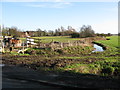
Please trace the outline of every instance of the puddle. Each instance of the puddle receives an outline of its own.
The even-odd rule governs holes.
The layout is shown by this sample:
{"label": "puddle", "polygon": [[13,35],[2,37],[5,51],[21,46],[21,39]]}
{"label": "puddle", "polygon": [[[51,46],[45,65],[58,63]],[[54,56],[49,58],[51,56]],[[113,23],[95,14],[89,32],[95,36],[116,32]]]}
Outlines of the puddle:
{"label": "puddle", "polygon": [[91,52],[103,52],[104,50],[102,46],[95,44],[93,44],[93,47],[96,49]]}

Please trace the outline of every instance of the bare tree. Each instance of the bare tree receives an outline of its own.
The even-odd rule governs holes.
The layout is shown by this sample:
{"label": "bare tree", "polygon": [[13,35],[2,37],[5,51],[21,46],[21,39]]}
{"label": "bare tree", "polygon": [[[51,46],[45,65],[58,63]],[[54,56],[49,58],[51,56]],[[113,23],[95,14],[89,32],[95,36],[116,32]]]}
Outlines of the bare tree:
{"label": "bare tree", "polygon": [[95,32],[94,31],[90,25],[87,26],[83,25],[80,31],[80,37],[91,37],[95,36]]}

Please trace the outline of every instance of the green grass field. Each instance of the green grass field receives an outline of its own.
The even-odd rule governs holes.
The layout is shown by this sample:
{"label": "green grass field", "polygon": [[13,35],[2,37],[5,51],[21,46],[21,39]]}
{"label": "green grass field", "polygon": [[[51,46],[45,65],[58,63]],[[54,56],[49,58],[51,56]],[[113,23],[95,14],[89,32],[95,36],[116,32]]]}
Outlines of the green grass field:
{"label": "green grass field", "polygon": [[[46,36],[42,37],[31,37],[31,38],[35,39],[35,42],[39,42],[39,38],[41,42],[44,43],[50,43],[52,41],[65,42],[73,41],[76,40],[80,40],[80,38],[72,38],[69,36]],[[26,38],[19,38],[23,41],[26,41]]]}
{"label": "green grass field", "polygon": [[69,36],[47,36],[45,37],[33,37],[31,38],[37,39],[41,39],[41,42],[44,43],[48,43],[52,41],[65,42],[77,40],[80,40],[80,38],[72,38]]}
{"label": "green grass field", "polygon": [[105,45],[105,46],[112,47],[116,47],[114,48],[119,47],[120,47],[118,44],[118,38],[120,38],[120,35],[119,37],[117,36],[110,36],[112,37],[107,37],[111,40],[102,41],[98,41],[96,42],[101,43]]}

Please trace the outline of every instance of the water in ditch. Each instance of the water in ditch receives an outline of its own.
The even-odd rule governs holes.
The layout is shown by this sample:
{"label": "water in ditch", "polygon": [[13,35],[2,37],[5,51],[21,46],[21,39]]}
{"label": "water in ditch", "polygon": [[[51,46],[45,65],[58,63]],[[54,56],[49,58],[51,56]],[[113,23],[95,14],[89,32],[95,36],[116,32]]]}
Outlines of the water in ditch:
{"label": "water in ditch", "polygon": [[94,49],[95,48],[92,52],[103,52],[104,50],[102,46],[95,44],[93,44]]}

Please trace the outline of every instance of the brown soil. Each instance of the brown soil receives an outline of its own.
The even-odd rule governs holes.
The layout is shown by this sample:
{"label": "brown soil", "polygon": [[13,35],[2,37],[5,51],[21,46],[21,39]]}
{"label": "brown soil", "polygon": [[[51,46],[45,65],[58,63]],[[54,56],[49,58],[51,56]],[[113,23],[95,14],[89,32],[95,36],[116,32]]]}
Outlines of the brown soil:
{"label": "brown soil", "polygon": [[[79,62],[90,63],[95,61],[96,60],[104,60],[100,58],[99,59],[93,58],[88,58],[92,61],[88,61],[87,59],[53,59],[55,60],[47,59],[43,59],[43,57],[39,56],[15,56],[3,55],[2,60],[3,58],[3,63],[8,64],[13,64],[16,66],[10,67],[4,67],[3,70],[5,74],[12,78],[28,79],[29,80],[33,79],[37,81],[38,80],[46,81],[50,82],[54,82],[60,84],[64,84],[68,85],[77,86],[81,88],[92,88],[111,89],[119,88],[119,79],[117,79],[110,77],[104,77],[95,75],[87,74],[74,73],[67,71],[56,72],[54,71],[42,71],[40,70],[35,73],[33,72],[37,70],[33,70],[31,73],[28,68],[24,69],[19,69],[21,68],[17,66],[25,66],[29,67],[33,69],[37,69],[35,68],[40,66],[49,67],[62,67],[66,65],[66,63],[72,63]],[[7,69],[8,73],[6,71]],[[38,60],[35,60],[36,59]]]}
{"label": "brown soil", "polygon": [[47,67],[51,68],[64,67],[67,65],[70,65],[74,63],[81,63],[79,62],[86,63],[92,63],[99,60],[105,60],[101,58],[88,58],[74,59],[63,59],[65,58],[62,59],[58,58],[60,59],[54,58],[50,59],[52,58],[46,58],[39,56],[34,56],[36,55],[32,56],[34,55],[30,56],[15,56],[3,55],[2,58],[3,63],[8,64],[19,65],[24,66],[28,66],[35,69],[38,67]]}

